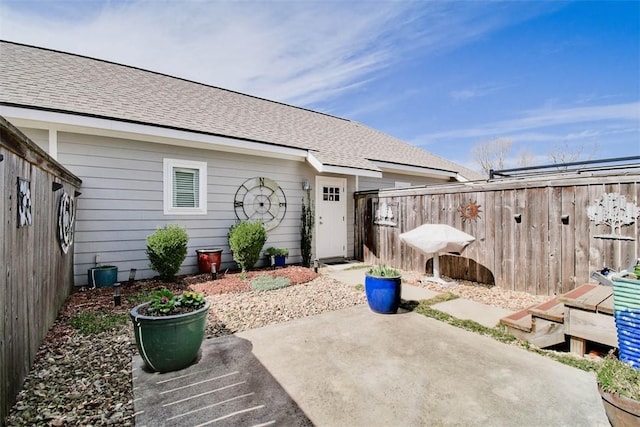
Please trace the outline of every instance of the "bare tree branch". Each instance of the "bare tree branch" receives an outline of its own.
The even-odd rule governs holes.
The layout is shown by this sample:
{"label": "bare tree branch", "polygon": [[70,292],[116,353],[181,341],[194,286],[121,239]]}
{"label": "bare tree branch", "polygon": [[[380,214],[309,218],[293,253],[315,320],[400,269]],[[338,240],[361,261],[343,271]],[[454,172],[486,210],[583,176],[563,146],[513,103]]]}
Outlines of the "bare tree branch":
{"label": "bare tree branch", "polygon": [[483,172],[488,175],[490,170],[504,169],[504,162],[513,144],[513,140],[506,138],[495,138],[497,139],[487,142],[482,142],[473,147],[471,152],[474,159],[478,164]]}

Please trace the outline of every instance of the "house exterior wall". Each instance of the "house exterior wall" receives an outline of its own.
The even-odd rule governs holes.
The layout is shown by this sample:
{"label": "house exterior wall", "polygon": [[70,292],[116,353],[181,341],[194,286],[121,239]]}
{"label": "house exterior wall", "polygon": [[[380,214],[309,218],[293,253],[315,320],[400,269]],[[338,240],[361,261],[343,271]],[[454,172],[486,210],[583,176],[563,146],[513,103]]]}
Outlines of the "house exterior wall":
{"label": "house exterior wall", "polygon": [[[153,233],[156,228],[171,223],[176,223],[186,227],[189,236],[188,253],[180,273],[187,274],[197,272],[196,249],[219,247],[224,249],[222,256],[222,269],[235,267],[228,245],[227,235],[229,227],[237,221],[233,204],[236,191],[246,179],[262,176],[275,180],[282,188],[287,199],[287,212],[280,226],[268,232],[268,240],[265,246],[287,247],[290,252],[288,263],[300,262],[300,219],[303,194],[301,183],[304,179],[312,180],[315,172],[303,162],[181,147],[130,140],[59,132],[58,137],[58,160],[83,179],[82,194],[78,199],[77,208],[75,266],[75,285],[87,284],[87,268],[95,266],[95,256],[100,255],[100,264],[118,265],[120,281],[127,280],[130,268],[136,268],[136,278],[154,277],[156,273],[151,270],[145,253],[147,236]],[[207,215],[165,215],[163,209],[163,158],[194,160],[207,163]]]}
{"label": "house exterior wall", "polygon": [[[130,269],[136,268],[136,278],[148,278],[157,275],[150,267],[146,254],[146,237],[162,226],[173,223],[186,227],[189,236],[188,253],[179,274],[189,274],[197,271],[196,249],[222,247],[222,269],[235,268],[227,237],[229,227],[237,221],[233,205],[234,197],[239,187],[246,179],[262,176],[275,180],[282,188],[287,199],[287,212],[281,224],[269,232],[266,246],[287,247],[290,253],[288,263],[300,263],[300,220],[302,199],[306,196],[300,183],[305,180],[314,182],[318,172],[305,162],[153,143],[137,140],[64,132],[57,132],[57,159],[84,182],[77,203],[74,281],[77,286],[87,285],[87,269],[96,265],[96,254],[101,265],[117,265],[119,270],[118,281],[128,280]],[[163,162],[165,158],[207,162],[207,215],[165,215],[163,207]],[[410,175],[385,173],[382,179],[326,174],[347,179],[347,194],[352,195],[354,191],[394,187],[396,180],[417,185],[444,181]],[[350,195],[347,199],[347,257],[354,257],[354,200]],[[42,148],[47,150],[49,133],[44,129],[22,128]]]}

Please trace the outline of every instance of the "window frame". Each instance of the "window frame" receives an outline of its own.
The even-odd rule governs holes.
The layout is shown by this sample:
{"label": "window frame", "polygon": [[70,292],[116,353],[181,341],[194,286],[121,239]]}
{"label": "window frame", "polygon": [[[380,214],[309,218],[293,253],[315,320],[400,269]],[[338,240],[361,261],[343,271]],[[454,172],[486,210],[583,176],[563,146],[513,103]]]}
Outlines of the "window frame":
{"label": "window frame", "polygon": [[[163,202],[165,215],[203,215],[207,214],[207,163],[203,162],[179,159],[164,158],[163,161]],[[196,170],[198,174],[199,187],[198,191],[199,199],[199,207],[177,207],[173,206],[174,194],[173,195],[174,175],[174,169],[189,169]]]}

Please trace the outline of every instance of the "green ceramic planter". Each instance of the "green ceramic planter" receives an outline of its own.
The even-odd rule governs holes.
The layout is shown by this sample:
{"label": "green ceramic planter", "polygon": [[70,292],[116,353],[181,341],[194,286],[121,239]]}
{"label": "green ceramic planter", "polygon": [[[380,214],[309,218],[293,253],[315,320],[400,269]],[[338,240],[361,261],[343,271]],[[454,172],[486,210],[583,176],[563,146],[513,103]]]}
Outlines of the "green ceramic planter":
{"label": "green ceramic planter", "polygon": [[196,360],[205,332],[207,314],[210,306],[208,301],[204,307],[189,313],[166,316],[149,316],[140,314],[140,310],[150,303],[139,304],[130,311],[130,316],[133,323],[136,343],[138,351],[149,370],[159,372],[169,372],[186,368]]}

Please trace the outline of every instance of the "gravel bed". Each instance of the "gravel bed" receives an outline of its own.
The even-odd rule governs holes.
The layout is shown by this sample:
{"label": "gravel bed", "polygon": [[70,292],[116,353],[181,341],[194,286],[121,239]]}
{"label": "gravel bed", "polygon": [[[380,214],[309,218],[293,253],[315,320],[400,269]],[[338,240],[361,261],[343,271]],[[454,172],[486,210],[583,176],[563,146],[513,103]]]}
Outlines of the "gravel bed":
{"label": "gravel bed", "polygon": [[[537,304],[547,301],[553,297],[543,295],[532,295],[525,292],[521,292],[502,289],[496,286],[489,286],[485,284],[463,280],[455,280],[456,285],[443,285],[439,283],[425,280],[423,275],[419,275],[414,273],[407,273],[402,275],[406,282],[419,287],[426,288],[438,293],[449,292],[459,297],[471,300],[491,306],[498,307],[513,311],[519,311]],[[444,280],[451,281],[454,279],[442,277]]]}
{"label": "gravel bed", "polygon": [[[124,301],[120,309],[112,309],[112,289],[98,289],[72,295],[39,349],[35,362],[6,420],[6,426],[91,426],[106,425],[129,426],[134,425],[133,397],[131,379],[131,359],[136,352],[132,329],[129,322],[110,331],[84,335],[70,326],[69,321],[74,314],[85,311],[104,310],[124,316],[133,305]],[[363,291],[321,275],[310,282],[271,291],[249,291],[206,296],[211,304],[206,337],[222,336],[240,331],[366,303]],[[236,277],[229,277],[227,281],[221,280],[209,285],[216,287],[215,293],[226,287],[235,289]],[[288,276],[290,270],[280,273]]]}
{"label": "gravel bed", "polygon": [[366,298],[363,291],[325,276],[321,276],[311,282],[269,291],[255,291],[243,293],[234,293],[211,296],[207,297],[211,304],[209,315],[209,323],[214,326],[214,336],[219,329],[233,333],[268,325],[345,308],[355,305],[366,303]]}
{"label": "gravel bed", "polygon": [[[123,306],[113,309],[111,289],[98,289],[72,295],[38,351],[35,364],[26,379],[22,390],[6,421],[6,426],[87,426],[108,425],[129,426],[134,424],[133,399],[131,381],[131,358],[136,352],[132,329],[125,316],[135,303],[127,303],[123,297]],[[305,276],[314,280],[271,291],[250,291],[233,275],[214,282],[201,282],[205,277],[184,279],[183,286],[190,285],[209,292],[207,298],[211,303],[206,334],[210,338],[367,303],[363,290],[343,283],[324,275],[317,277],[305,269],[287,269],[279,273],[292,279],[292,283],[299,283]],[[420,282],[417,274],[405,273],[405,282],[431,289],[437,292],[451,292],[462,297],[512,310],[522,309],[547,298],[492,288],[470,282],[460,282],[457,286],[445,287],[433,282]],[[119,314],[124,323],[107,332],[84,335],[70,326],[69,320],[75,313],[104,310],[113,314]],[[151,283],[156,287],[163,283]],[[138,288],[124,291],[135,292]]]}

